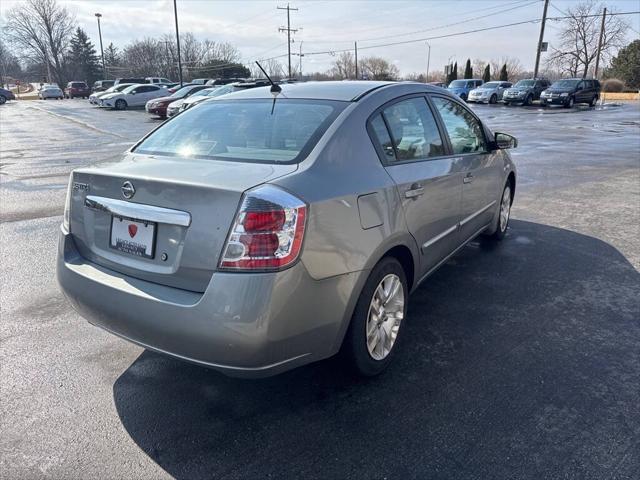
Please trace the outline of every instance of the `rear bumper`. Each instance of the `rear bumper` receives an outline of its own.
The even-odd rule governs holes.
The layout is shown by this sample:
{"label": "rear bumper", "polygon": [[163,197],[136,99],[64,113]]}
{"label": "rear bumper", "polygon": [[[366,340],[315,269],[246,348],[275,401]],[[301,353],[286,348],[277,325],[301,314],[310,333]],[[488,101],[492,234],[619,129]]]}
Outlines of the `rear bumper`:
{"label": "rear bumper", "polygon": [[331,356],[338,351],[355,302],[361,277],[360,272],[317,281],[312,279],[301,262],[282,272],[250,274],[236,273],[214,273],[207,289],[203,294],[186,291],[133,278],[88,262],[77,252],[72,236],[61,230],[57,263],[57,276],[59,284],[76,311],[93,324],[143,347],[216,369],[231,376],[254,377],[270,376],[301,365]]}
{"label": "rear bumper", "polygon": [[564,105],[568,104],[569,100],[569,99],[568,95],[567,97],[557,97],[553,98],[545,97],[541,97],[540,102],[543,105]]}

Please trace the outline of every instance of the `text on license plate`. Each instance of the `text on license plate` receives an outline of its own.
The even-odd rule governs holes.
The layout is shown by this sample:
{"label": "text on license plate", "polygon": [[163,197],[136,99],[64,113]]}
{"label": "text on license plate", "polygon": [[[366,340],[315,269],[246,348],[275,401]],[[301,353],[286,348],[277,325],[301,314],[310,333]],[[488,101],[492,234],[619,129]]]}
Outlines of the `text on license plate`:
{"label": "text on license plate", "polygon": [[151,222],[142,222],[114,216],[112,218],[110,246],[119,251],[133,255],[148,258],[153,258],[154,254],[155,232],[156,224]]}

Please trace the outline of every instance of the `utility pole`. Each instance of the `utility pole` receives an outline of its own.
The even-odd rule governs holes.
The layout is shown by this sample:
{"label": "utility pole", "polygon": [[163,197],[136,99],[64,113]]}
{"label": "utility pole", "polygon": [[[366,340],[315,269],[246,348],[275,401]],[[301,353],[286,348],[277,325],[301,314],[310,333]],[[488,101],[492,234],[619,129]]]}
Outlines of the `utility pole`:
{"label": "utility pole", "polygon": [[304,55],[302,52],[302,46],[303,42],[301,40],[299,47],[299,71],[300,81],[302,78],[302,58]]}
{"label": "utility pole", "polygon": [[600,58],[605,27],[606,16],[607,12],[606,6],[603,11],[601,27],[598,45],[595,67],[594,72],[594,79],[597,79],[598,75],[599,65]]}
{"label": "utility pole", "polygon": [[286,7],[277,7],[277,9],[283,10],[287,10],[287,27],[280,27],[278,32],[287,32],[288,44],[288,78],[292,78],[291,59],[291,32],[295,33],[299,30],[295,29],[291,29],[290,20],[290,11],[292,10],[297,11],[297,8],[292,8],[288,3]]}
{"label": "utility pole", "polygon": [[355,59],[355,80],[357,80],[359,79],[358,70],[358,59],[357,40],[355,43],[354,41]]}
{"label": "utility pole", "polygon": [[431,47],[429,42],[427,41],[426,43],[428,47],[427,69],[426,74],[426,78],[425,82],[428,83],[429,79],[428,80],[430,64],[430,59]]}
{"label": "utility pole", "polygon": [[541,24],[539,39],[537,47],[536,58],[534,72],[534,78],[537,78],[539,69],[540,58],[545,27],[546,20],[549,0],[545,0],[542,19]]}
{"label": "utility pole", "polygon": [[103,48],[103,44],[102,40],[101,29],[100,19],[103,15],[100,13],[95,13],[95,17],[97,17],[98,28],[99,32],[99,36],[101,52],[102,65],[103,69],[103,78],[106,79],[107,77],[105,63]]}
{"label": "utility pole", "polygon": [[173,0],[174,6],[175,27],[176,31],[177,51],[178,62],[179,80],[180,85],[182,88],[183,84],[182,68],[181,59],[180,44],[179,31],[178,22],[177,9],[176,0]]}

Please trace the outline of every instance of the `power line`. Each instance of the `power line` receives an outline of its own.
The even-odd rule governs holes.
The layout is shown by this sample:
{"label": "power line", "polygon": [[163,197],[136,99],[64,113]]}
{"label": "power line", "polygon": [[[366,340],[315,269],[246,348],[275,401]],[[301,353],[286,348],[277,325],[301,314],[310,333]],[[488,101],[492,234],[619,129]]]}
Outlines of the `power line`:
{"label": "power line", "polygon": [[[470,30],[448,34],[420,38],[395,42],[359,47],[359,50],[361,50],[400,45],[421,42],[438,39],[447,38],[469,34],[511,27],[530,23],[532,24],[539,23],[541,19],[532,19],[528,20]],[[346,49],[340,49],[312,52],[305,52],[305,55],[317,55],[342,53],[353,50],[350,48]],[[548,17],[547,20],[560,20],[572,18],[579,18],[600,17],[600,14],[592,15],[570,16],[556,17]],[[608,14],[614,16],[640,14],[640,11],[634,11],[632,12],[621,12]]]}

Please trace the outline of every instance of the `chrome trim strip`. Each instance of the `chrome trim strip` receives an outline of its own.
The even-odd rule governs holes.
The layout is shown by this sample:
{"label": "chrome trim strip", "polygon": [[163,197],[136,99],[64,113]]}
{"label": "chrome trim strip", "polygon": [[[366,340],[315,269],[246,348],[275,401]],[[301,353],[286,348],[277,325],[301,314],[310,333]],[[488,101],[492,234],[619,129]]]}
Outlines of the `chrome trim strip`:
{"label": "chrome trim strip", "polygon": [[85,207],[93,210],[102,211],[118,216],[126,217],[138,220],[145,220],[153,222],[189,227],[191,220],[191,215],[187,212],[148,205],[133,203],[120,200],[89,195],[85,199]]}
{"label": "chrome trim strip", "polygon": [[457,224],[451,227],[438,235],[429,240],[422,245],[422,248],[425,249],[437,242],[448,235],[454,232],[460,226]]}
{"label": "chrome trim strip", "polygon": [[467,217],[461,221],[460,220],[459,226],[463,226],[474,218],[481,214],[491,207],[497,202],[495,200],[490,203],[484,207],[472,214]]}

